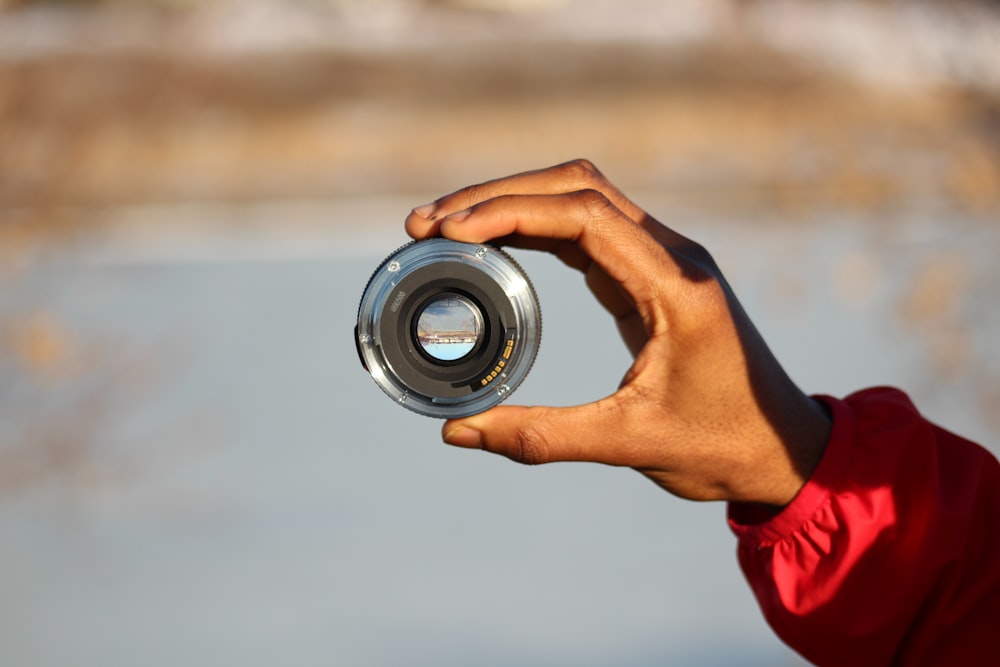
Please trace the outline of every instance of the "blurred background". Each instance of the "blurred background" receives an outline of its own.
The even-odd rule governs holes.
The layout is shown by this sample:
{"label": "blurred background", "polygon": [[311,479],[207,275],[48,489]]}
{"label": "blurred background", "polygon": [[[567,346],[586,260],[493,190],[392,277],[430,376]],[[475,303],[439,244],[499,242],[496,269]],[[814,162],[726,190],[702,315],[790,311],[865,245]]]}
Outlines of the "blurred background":
{"label": "blurred background", "polygon": [[[838,396],[875,383],[903,386],[931,419],[1000,452],[1000,266],[1000,5],[995,2],[708,0],[127,0],[43,2],[0,0],[0,664],[7,666],[227,665],[494,666],[800,665],[766,627],[738,570],[722,505],[678,501],[629,471],[579,464],[523,468],[497,458],[440,446],[438,423],[393,406],[359,367],[351,334],[360,293],[379,260],[406,241],[401,224],[410,209],[466,184],[586,156],[652,215],[709,246],[775,352],[804,390]],[[582,280],[548,257],[519,253],[542,299],[546,327],[539,360],[513,401],[570,405],[612,392],[629,361],[610,324],[584,292]]]}

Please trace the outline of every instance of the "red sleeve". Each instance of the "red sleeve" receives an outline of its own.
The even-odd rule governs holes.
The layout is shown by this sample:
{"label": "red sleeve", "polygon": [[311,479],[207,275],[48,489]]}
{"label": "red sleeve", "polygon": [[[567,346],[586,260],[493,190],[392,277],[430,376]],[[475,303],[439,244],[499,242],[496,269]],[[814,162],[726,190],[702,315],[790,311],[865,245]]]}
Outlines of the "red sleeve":
{"label": "red sleeve", "polygon": [[833,414],[833,433],[818,467],[794,500],[777,515],[765,516],[753,506],[730,504],[729,524],[737,536],[739,562],[770,625],[785,642],[817,665],[1000,665],[1000,465],[988,451],[925,421],[902,391],[878,387],[854,394],[842,401],[818,396]]}

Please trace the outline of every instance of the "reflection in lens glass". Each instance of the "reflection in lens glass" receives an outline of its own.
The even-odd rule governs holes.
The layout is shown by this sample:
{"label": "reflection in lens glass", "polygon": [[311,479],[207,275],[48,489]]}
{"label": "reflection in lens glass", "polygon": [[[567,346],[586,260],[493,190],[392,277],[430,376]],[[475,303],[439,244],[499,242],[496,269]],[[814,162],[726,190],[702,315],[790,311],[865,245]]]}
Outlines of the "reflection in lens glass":
{"label": "reflection in lens glass", "polygon": [[471,352],[479,338],[481,317],[477,308],[469,301],[462,297],[452,294],[446,294],[432,301],[422,310],[417,322],[417,335],[419,343],[425,352],[437,360],[450,361],[460,359]]}

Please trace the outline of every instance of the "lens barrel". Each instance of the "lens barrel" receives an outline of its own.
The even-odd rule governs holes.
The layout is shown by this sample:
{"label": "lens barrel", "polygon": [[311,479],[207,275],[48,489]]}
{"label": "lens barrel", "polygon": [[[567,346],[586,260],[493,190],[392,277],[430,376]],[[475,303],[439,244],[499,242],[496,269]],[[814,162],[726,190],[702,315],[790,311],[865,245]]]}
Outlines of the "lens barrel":
{"label": "lens barrel", "polygon": [[437,238],[407,244],[385,259],[371,277],[361,299],[355,336],[361,363],[386,394],[405,407],[430,417],[449,418],[469,416],[499,404],[518,386],[530,370],[540,344],[541,316],[536,294],[524,272],[509,255],[493,245],[463,243]]}

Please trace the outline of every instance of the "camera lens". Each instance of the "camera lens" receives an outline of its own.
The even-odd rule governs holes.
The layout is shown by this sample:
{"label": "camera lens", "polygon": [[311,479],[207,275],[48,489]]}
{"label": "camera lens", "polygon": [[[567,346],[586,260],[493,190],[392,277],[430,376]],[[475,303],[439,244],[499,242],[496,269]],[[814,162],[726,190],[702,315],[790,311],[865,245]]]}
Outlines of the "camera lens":
{"label": "camera lens", "polygon": [[503,401],[520,383],[530,370],[540,342],[541,317],[536,295],[526,275],[508,254],[491,245],[469,244],[443,239],[430,239],[403,246],[383,261],[369,280],[360,303],[355,336],[361,362],[384,392],[403,406],[424,415],[446,418],[467,416],[487,409]]}

